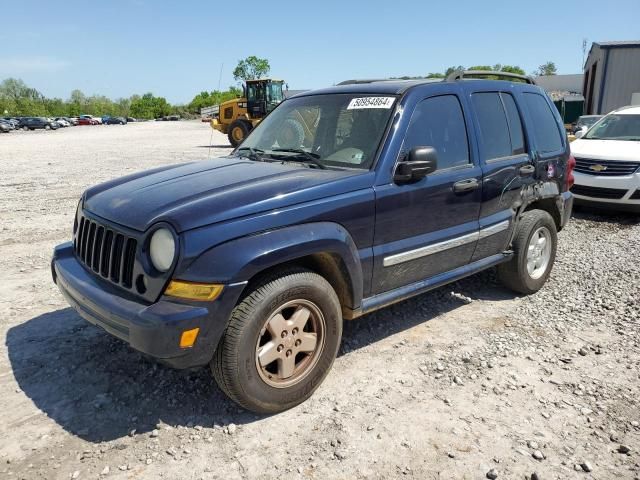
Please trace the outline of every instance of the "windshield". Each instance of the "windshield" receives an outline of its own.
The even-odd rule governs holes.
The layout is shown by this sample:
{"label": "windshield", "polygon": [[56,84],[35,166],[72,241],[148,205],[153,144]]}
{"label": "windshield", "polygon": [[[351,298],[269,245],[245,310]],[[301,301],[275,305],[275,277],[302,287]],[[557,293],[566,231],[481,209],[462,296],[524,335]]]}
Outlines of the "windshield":
{"label": "windshield", "polygon": [[248,151],[260,152],[262,159],[288,159],[308,162],[311,156],[324,167],[346,167],[367,169],[371,167],[374,157],[392,113],[396,97],[384,96],[369,96],[349,94],[328,94],[307,96],[288,100],[284,102],[262,121],[252,132],[237,150],[238,155]]}
{"label": "windshield", "polygon": [[591,116],[589,117],[580,117],[578,120],[577,125],[580,126],[588,126],[588,127],[594,124],[601,118],[603,117],[599,116]]}
{"label": "windshield", "polygon": [[582,138],[591,139],[627,140],[640,140],[640,115],[630,114],[610,114],[603,118],[598,124],[591,128],[587,134]]}

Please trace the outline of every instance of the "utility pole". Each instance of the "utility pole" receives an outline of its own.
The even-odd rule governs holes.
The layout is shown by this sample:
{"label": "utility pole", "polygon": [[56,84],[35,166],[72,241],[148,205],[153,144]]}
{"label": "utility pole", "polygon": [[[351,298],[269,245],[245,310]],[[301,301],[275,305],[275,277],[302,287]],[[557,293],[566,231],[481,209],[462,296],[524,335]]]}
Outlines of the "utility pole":
{"label": "utility pole", "polygon": [[581,70],[584,70],[585,60],[587,43],[587,39],[585,38],[583,38],[582,46],[582,50],[583,54],[582,59]]}

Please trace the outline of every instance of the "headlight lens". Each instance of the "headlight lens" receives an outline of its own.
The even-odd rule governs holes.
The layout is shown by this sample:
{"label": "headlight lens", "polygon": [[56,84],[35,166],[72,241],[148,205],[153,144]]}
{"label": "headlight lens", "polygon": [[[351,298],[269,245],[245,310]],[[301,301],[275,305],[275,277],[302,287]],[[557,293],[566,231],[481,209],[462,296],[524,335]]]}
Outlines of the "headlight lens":
{"label": "headlight lens", "polygon": [[173,263],[175,255],[175,241],[171,232],[165,228],[160,228],[153,233],[150,244],[150,257],[154,267],[161,272],[167,272]]}

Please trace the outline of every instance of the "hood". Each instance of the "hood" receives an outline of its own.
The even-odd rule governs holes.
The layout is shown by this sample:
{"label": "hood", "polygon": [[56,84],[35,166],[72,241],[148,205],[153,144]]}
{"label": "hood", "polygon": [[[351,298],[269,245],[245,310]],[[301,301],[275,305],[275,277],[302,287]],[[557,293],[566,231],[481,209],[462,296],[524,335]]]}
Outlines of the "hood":
{"label": "hood", "polygon": [[640,141],[604,140],[577,139],[570,144],[571,153],[576,157],[606,160],[640,161]]}
{"label": "hood", "polygon": [[373,172],[349,170],[322,170],[291,163],[286,164],[254,161],[237,157],[224,157],[210,160],[164,167],[120,178],[89,189],[85,194],[84,209],[112,222],[143,232],[154,223],[165,221],[173,225],[179,232],[231,219],[369,187],[373,184]]}

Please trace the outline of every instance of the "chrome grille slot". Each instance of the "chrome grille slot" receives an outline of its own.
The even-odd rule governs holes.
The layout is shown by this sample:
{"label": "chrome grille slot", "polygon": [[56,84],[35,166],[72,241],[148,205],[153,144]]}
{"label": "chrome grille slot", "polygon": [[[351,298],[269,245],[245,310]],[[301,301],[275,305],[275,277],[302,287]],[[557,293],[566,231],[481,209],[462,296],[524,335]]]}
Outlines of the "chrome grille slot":
{"label": "chrome grille slot", "polygon": [[114,283],[129,289],[132,287],[137,245],[137,240],[88,218],[83,216],[80,220],[74,241],[74,248],[77,258],[89,269]]}
{"label": "chrome grille slot", "polygon": [[575,171],[584,174],[604,176],[624,176],[632,174],[640,169],[640,162],[630,161],[606,160],[580,158],[576,157]]}

